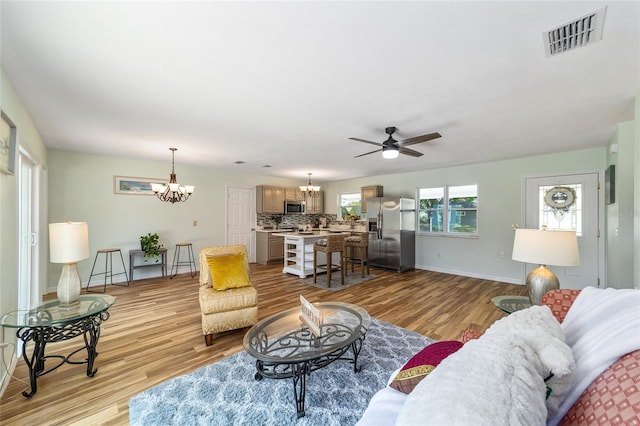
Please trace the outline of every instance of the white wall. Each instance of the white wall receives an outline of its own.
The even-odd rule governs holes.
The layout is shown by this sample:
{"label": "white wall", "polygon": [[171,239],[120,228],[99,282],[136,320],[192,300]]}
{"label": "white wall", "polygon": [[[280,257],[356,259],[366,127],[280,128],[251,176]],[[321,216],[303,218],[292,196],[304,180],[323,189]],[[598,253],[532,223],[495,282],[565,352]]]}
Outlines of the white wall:
{"label": "white wall", "polygon": [[634,208],[633,212],[634,222],[634,285],[636,289],[640,289],[640,92],[637,93],[635,99],[635,140],[634,145],[635,149],[633,182],[635,183],[634,190]]}
{"label": "white wall", "polygon": [[[18,225],[18,189],[17,158],[16,160],[16,174],[12,175],[0,174],[0,315],[16,309],[18,305],[18,258],[19,248]],[[39,162],[41,168],[46,168],[46,149],[36,128],[21,102],[4,69],[0,68],[0,107],[16,126],[17,143],[35,159]],[[2,335],[1,341],[16,343],[15,333],[10,329],[0,328]],[[4,348],[2,355],[8,364],[11,357],[12,348]],[[7,376],[4,364],[0,368],[0,373],[3,387]],[[46,222],[46,209],[42,212],[41,222]],[[42,243],[39,248],[41,254],[44,249]],[[39,185],[43,186],[44,182],[40,181]]]}
{"label": "white wall", "polygon": [[[514,233],[510,225],[523,223],[522,202],[522,178],[527,177],[604,170],[606,162],[606,147],[564,153],[548,155],[408,173],[332,182],[325,184],[325,204],[328,213],[335,213],[337,209],[336,201],[339,192],[358,192],[361,186],[374,185],[384,185],[384,194],[416,198],[416,187],[424,186],[479,184],[479,238],[475,239],[418,235],[416,239],[416,267],[424,269],[515,283],[524,283],[524,264],[510,260]],[[505,258],[500,258],[500,252],[505,252]]]}
{"label": "white wall", "polygon": [[[176,242],[191,242],[196,256],[202,247],[225,244],[226,189],[228,185],[251,187],[262,184],[271,184],[281,186],[295,186],[300,184],[300,180],[295,180],[226,172],[181,164],[178,156],[175,167],[178,182],[196,185],[195,193],[187,202],[174,204],[163,202],[152,196],[114,194],[114,175],[168,179],[171,169],[171,161],[157,162],[49,150],[49,222],[85,221],[89,224],[90,258],[77,264],[83,285],[87,282],[97,249],[112,248],[121,248],[128,269],[128,250],[140,248],[139,237],[148,233],[158,233],[162,244],[168,249],[168,262],[170,267]],[[50,264],[48,282],[49,291],[55,291],[62,265]],[[159,275],[159,270],[154,268],[135,270],[135,279]],[[119,276],[114,280],[123,281],[125,276]],[[192,226],[194,219],[198,224],[196,228]]]}
{"label": "white wall", "polygon": [[[608,163],[615,166],[615,202],[606,206],[607,286],[614,288],[633,288],[634,284],[633,276],[634,272],[634,183],[635,175],[634,164],[635,122],[629,121],[618,125],[611,141],[608,158]],[[615,146],[617,151],[611,153],[611,146]]]}

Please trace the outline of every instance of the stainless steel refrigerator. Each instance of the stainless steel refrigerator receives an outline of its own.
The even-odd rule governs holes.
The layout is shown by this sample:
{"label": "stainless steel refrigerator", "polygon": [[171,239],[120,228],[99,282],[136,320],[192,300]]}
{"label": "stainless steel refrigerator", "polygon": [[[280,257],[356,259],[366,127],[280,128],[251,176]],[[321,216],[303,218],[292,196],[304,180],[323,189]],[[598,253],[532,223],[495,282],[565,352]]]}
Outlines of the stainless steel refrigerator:
{"label": "stainless steel refrigerator", "polygon": [[368,198],[367,205],[368,229],[369,233],[368,262],[370,266],[394,270],[400,272],[415,268],[415,232],[416,204],[414,199],[395,197]]}

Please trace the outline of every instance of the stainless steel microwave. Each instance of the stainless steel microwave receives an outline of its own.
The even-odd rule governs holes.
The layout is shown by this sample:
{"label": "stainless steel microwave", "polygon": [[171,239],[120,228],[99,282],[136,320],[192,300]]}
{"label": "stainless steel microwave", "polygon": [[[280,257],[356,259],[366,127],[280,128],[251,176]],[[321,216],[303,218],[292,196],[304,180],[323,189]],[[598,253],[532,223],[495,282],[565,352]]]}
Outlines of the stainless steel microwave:
{"label": "stainless steel microwave", "polygon": [[305,214],[306,208],[305,203],[304,201],[286,200],[284,203],[284,210],[285,214]]}

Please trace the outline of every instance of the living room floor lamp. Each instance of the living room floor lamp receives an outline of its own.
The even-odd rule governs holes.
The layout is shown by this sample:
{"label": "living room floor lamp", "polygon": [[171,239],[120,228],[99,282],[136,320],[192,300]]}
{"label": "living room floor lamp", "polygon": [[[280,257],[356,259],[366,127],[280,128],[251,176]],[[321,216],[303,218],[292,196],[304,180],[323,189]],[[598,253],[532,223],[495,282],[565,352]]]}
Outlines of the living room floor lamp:
{"label": "living room floor lamp", "polygon": [[545,266],[547,265],[558,266],[576,266],[580,264],[576,231],[553,231],[533,229],[516,229],[512,256],[513,260],[540,265],[539,267],[530,271],[526,278],[526,285],[528,289],[531,304],[539,305],[542,297],[547,291],[560,288],[557,276]]}
{"label": "living room floor lamp", "polygon": [[89,258],[88,226],[86,222],[68,222],[64,223],[49,223],[50,257],[51,263],[62,263],[63,267],[57,289],[57,294],[61,308],[68,308],[78,303],[81,287],[81,283],[77,268],[77,261]]}

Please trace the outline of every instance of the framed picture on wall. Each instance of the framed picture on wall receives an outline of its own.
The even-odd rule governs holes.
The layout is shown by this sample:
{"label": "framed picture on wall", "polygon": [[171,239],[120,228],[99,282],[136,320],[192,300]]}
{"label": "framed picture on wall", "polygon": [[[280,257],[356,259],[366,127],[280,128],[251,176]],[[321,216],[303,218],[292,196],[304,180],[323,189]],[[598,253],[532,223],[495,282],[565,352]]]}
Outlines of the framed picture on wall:
{"label": "framed picture on wall", "polygon": [[1,117],[0,122],[0,173],[9,175],[13,175],[15,170],[16,138],[16,126],[2,110],[0,113]]}
{"label": "framed picture on wall", "polygon": [[605,172],[605,201],[607,205],[615,203],[615,165],[610,165]]}
{"label": "framed picture on wall", "polygon": [[151,183],[167,183],[167,179],[144,178],[140,177],[114,176],[114,194],[141,195],[155,195],[151,187]]}

